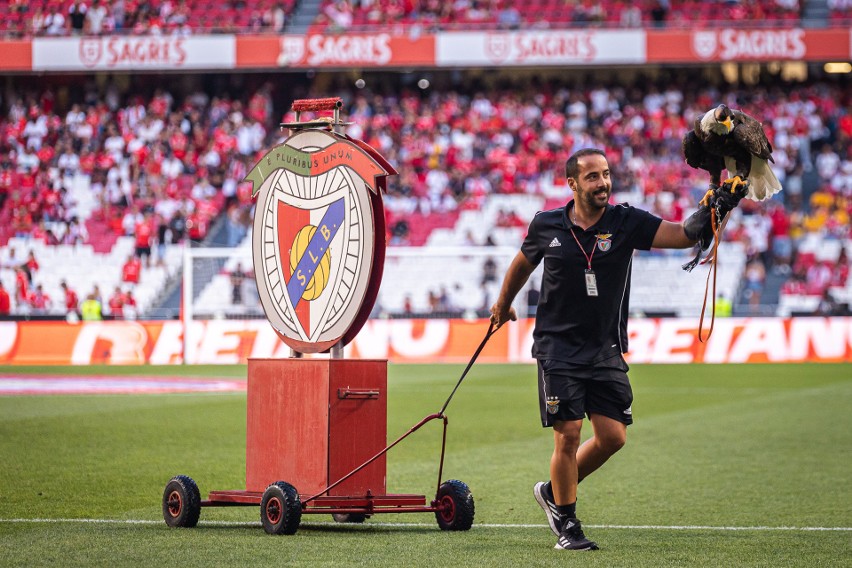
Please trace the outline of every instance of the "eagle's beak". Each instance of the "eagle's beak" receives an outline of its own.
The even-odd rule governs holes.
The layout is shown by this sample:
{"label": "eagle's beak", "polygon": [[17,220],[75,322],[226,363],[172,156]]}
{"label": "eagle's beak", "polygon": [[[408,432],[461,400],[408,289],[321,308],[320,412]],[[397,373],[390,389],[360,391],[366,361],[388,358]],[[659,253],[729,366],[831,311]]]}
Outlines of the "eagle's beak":
{"label": "eagle's beak", "polygon": [[732,125],[732,121],[730,117],[726,117],[725,120],[721,121],[721,124],[725,125],[727,132],[729,133],[731,132],[733,127]]}

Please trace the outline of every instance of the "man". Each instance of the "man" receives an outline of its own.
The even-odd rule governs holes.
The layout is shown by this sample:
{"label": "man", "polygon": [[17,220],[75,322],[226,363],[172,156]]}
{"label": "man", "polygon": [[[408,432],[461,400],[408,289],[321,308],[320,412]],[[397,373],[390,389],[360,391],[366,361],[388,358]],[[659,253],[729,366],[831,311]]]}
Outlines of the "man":
{"label": "man", "polygon": [[241,305],[243,302],[243,284],[247,275],[242,268],[241,263],[237,263],[235,270],[230,273],[230,280],[232,288],[232,304],[237,305]]}
{"label": "man", "polygon": [[98,321],[102,320],[102,305],[100,300],[96,298],[95,293],[90,293],[81,305],[82,321]]}
{"label": "man", "polygon": [[52,303],[48,294],[44,292],[43,287],[40,283],[31,294],[28,300],[34,314],[45,314],[50,308]]}
{"label": "man", "polygon": [[135,241],[135,255],[141,259],[145,258],[146,266],[150,267],[151,245],[153,230],[150,214],[145,213],[141,221],[137,222],[134,229]]}
{"label": "man", "polygon": [[132,284],[137,284],[139,283],[142,266],[139,257],[134,255],[130,255],[122,267],[122,282]]}
{"label": "man", "polygon": [[6,316],[10,315],[11,311],[11,300],[10,296],[8,292],[5,288],[1,280],[0,282],[0,316]]}
{"label": "man", "polygon": [[[632,391],[627,375],[628,367],[621,353],[627,352],[627,324],[632,256],[635,249],[692,247],[698,240],[705,250],[712,240],[711,207],[723,216],[737,205],[742,194],[731,194],[729,186],[718,187],[683,225],[665,221],[647,212],[623,204],[609,205],[612,188],[609,166],[603,151],[583,148],[570,157],[566,164],[566,177],[575,197],[563,208],[538,213],[530,225],[527,237],[505,276],[497,302],[491,307],[491,320],[497,327],[517,317],[512,302],[538,264],[545,261],[534,333],[533,355],[538,361],[540,410],[543,427],[553,427],[554,449],[550,464],[551,481],[535,484],[534,493],[558,539],[555,549],[596,550],[598,545],[585,537],[576,513],[577,484],[602,465],[625,444],[627,427],[632,421]],[[580,447],[581,425],[588,414],[594,435]]]}
{"label": "man", "polygon": [[65,301],[66,315],[71,314],[77,314],[78,304],[79,304],[78,297],[75,291],[67,285],[66,281],[62,279],[60,286],[64,293],[65,297]]}
{"label": "man", "polygon": [[123,319],[123,309],[125,301],[125,297],[120,287],[116,286],[112,295],[108,301],[108,305],[112,318],[118,320]]}

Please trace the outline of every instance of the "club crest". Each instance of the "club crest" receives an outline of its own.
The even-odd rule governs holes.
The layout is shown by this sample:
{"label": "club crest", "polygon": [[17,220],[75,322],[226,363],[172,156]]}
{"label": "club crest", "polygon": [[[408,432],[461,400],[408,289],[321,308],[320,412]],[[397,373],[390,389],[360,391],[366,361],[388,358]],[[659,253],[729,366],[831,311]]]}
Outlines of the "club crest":
{"label": "club crest", "polygon": [[547,410],[548,414],[554,415],[558,412],[559,408],[559,399],[555,397],[548,397],[546,401]]}
{"label": "club crest", "polygon": [[612,243],[611,238],[612,234],[597,234],[596,236],[598,249],[602,252],[607,252],[611,247]]}
{"label": "club crest", "polygon": [[298,132],[266,154],[245,178],[253,183],[257,201],[253,230],[252,252],[260,301],[268,320],[283,341],[298,352],[311,353],[323,351],[340,342],[344,344],[354,336],[366,320],[375,301],[384,257],[384,222],[380,191],[384,184],[384,177],[395,172],[368,146],[343,136],[318,129],[306,129]]}

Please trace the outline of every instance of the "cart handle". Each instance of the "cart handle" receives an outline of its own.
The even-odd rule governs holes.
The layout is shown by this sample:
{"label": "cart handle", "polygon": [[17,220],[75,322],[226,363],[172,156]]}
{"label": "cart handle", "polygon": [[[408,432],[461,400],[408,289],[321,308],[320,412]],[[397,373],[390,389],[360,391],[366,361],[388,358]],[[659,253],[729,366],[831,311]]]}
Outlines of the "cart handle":
{"label": "cart handle", "polygon": [[[326,493],[369,465],[385,454],[404,439],[430,421],[440,418],[443,422],[442,444],[438,476],[438,491],[440,487],[444,461],[446,442],[446,435],[448,420],[444,413],[452,398],[488,341],[497,331],[500,327],[491,322],[485,336],[472,357],[449,397],[444,404],[440,412],[428,415],[409,429],[406,433],[361,465],[320,492],[301,501],[302,507],[306,507],[307,503]],[[345,389],[338,389],[338,397],[342,399],[341,392]]]}
{"label": "cart handle", "polygon": [[347,387],[338,389],[338,399],[378,399],[381,393],[377,390],[366,390],[350,389]]}
{"label": "cart handle", "polygon": [[326,493],[346,480],[385,454],[404,439],[427,423],[434,419],[443,418],[445,431],[446,430],[447,418],[441,414],[431,414],[413,426],[404,434],[395,441],[358,467],[337,481],[330,485],[320,492],[301,501],[303,509],[307,503]]}
{"label": "cart handle", "polygon": [[341,108],[343,105],[343,100],[339,97],[331,97],[327,98],[307,99],[301,99],[295,100],[292,104],[291,109],[296,112],[311,111],[322,111],[335,110]]}

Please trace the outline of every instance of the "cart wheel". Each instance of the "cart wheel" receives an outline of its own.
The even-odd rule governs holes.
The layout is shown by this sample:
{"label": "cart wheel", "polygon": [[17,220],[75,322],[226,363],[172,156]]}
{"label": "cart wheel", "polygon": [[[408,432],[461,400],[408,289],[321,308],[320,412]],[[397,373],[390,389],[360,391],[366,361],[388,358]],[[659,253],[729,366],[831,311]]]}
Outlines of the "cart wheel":
{"label": "cart wheel", "polygon": [[334,520],[339,523],[355,523],[357,524],[364,523],[368,516],[368,515],[361,513],[350,513],[346,514],[339,513],[335,514],[331,514]]}
{"label": "cart wheel", "polygon": [[474,500],[469,488],[465,483],[457,480],[449,480],[440,485],[436,500],[439,509],[435,513],[439,527],[443,530],[461,531],[471,529],[475,513]]}
{"label": "cart wheel", "polygon": [[292,535],[296,533],[301,520],[302,508],[298,492],[291,484],[281,481],[269,485],[262,496],[260,508],[261,521],[264,529],[268,534],[283,534]]}
{"label": "cart wheel", "polygon": [[201,507],[201,501],[199,489],[193,479],[184,475],[179,475],[172,478],[166,486],[163,495],[162,506],[163,516],[167,525],[171,527],[195,527],[199,519]]}

